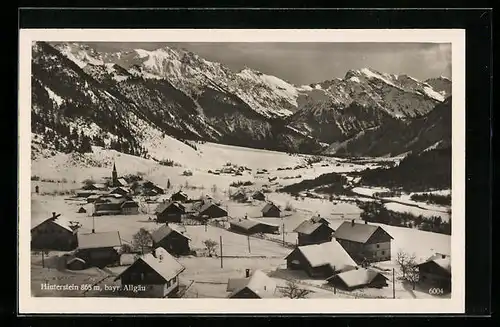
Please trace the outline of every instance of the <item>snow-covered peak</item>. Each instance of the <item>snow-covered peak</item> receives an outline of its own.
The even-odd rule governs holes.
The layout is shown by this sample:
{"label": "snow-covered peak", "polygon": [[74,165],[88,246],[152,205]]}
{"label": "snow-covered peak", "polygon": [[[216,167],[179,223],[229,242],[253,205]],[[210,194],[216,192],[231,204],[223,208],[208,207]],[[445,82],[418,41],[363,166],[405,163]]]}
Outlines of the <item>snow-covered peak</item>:
{"label": "snow-covered peak", "polygon": [[296,99],[298,95],[297,88],[293,85],[275,76],[265,74],[254,70],[249,69],[245,69],[240,72],[237,75],[242,78],[251,80],[257,83],[262,83],[264,84],[276,92],[277,95],[281,96],[286,99],[291,103],[297,107]]}
{"label": "snow-covered peak", "polygon": [[104,63],[101,56],[98,52],[91,48],[85,45],[77,43],[57,43],[53,44],[61,53],[71,60],[81,68],[85,67],[89,63],[95,65],[103,65]]}

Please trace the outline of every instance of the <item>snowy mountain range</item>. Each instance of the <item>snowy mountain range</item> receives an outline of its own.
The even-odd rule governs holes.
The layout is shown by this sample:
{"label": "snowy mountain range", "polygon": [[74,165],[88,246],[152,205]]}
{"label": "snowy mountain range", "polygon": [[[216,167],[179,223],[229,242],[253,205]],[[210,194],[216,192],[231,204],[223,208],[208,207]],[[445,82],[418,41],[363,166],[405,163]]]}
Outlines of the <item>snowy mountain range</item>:
{"label": "snowy mountain range", "polygon": [[[189,51],[165,47],[151,51],[140,49],[117,52],[100,52],[82,43],[54,43],[36,42],[32,52],[32,131],[58,150],[70,151],[84,143],[114,147],[125,152],[144,155],[150,151],[151,138],[173,137],[179,139],[204,140],[228,144],[293,152],[318,153],[325,150],[331,154],[346,150],[346,144],[351,140],[349,153],[364,154],[370,153],[370,149],[352,139],[362,139],[368,130],[383,130],[385,126],[414,126],[412,122],[426,119],[440,105],[451,95],[451,81],[443,76],[422,82],[407,75],[385,74],[369,68],[348,71],[344,77],[309,85],[296,86],[280,78],[247,68],[235,73],[223,64],[209,61]],[[388,152],[400,151],[393,148]]]}

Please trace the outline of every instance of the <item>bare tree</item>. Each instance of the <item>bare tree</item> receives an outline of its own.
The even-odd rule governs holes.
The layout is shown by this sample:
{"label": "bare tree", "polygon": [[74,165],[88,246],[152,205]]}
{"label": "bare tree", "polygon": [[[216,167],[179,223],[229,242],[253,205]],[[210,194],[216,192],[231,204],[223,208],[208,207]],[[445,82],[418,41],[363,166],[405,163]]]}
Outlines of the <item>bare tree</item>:
{"label": "bare tree", "polygon": [[218,244],[216,241],[210,239],[203,241],[203,243],[208,251],[208,255],[211,256],[215,254]]}
{"label": "bare tree", "polygon": [[416,284],[419,280],[419,274],[418,269],[415,264],[410,267],[409,266],[406,272],[406,277],[405,279],[412,284],[412,287],[414,291],[415,289]]}
{"label": "bare tree", "polygon": [[411,255],[401,250],[399,250],[396,257],[396,262],[401,270],[402,276],[403,279],[407,279],[407,276],[416,265],[416,258],[415,254],[411,254]]}
{"label": "bare tree", "polygon": [[310,290],[304,289],[299,287],[295,281],[288,281],[285,288],[281,290],[281,293],[286,297],[293,299],[299,299],[306,298],[311,292]]}
{"label": "bare tree", "polygon": [[215,184],[213,184],[211,189],[212,193],[216,193],[217,191],[217,185]]}
{"label": "bare tree", "polygon": [[137,233],[133,235],[133,239],[132,243],[134,247],[139,248],[141,249],[141,253],[144,254],[144,248],[150,246],[152,242],[152,238],[150,233],[145,228],[141,228]]}

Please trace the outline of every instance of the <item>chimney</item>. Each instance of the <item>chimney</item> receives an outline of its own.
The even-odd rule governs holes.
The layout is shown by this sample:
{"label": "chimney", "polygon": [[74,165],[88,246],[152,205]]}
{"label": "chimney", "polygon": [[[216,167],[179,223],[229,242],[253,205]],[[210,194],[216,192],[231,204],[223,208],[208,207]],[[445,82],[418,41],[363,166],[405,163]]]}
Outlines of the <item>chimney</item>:
{"label": "chimney", "polygon": [[246,272],[246,278],[249,278],[250,276],[250,269],[246,269],[245,274]]}
{"label": "chimney", "polygon": [[52,212],[52,217],[54,220],[57,216],[56,217],[56,212]]}
{"label": "chimney", "polygon": [[355,221],[356,220],[352,219],[351,224],[351,226],[354,226],[355,225]]}

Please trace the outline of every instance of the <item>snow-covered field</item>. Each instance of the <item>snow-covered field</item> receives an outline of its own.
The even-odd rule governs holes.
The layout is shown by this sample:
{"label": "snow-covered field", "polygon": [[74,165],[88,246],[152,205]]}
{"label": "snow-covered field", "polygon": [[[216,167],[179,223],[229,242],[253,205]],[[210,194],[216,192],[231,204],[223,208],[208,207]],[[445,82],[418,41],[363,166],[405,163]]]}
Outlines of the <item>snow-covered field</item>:
{"label": "snow-covered field", "polygon": [[[388,201],[394,201],[385,203],[385,207],[390,210],[398,212],[408,212],[417,216],[421,215],[424,217],[440,216],[444,221],[449,221],[451,215],[449,210],[451,210],[450,206],[445,206],[437,205],[411,200],[411,197],[414,193],[402,194],[400,196],[382,197],[379,198]],[[358,194],[370,197],[373,197],[375,193],[384,192],[390,192],[391,190],[387,188],[377,187],[355,187],[351,190]],[[450,194],[450,190],[438,190],[440,191],[420,192],[421,193],[430,193],[442,195],[446,195]]]}
{"label": "snow-covered field", "polygon": [[[360,218],[361,209],[354,203],[355,197],[340,197],[334,201],[304,197],[296,198],[288,194],[275,192],[276,188],[306,179],[311,179],[328,172],[347,173],[374,166],[373,162],[353,163],[345,159],[329,158],[325,157],[322,162],[293,170],[296,165],[305,165],[306,155],[288,155],[284,153],[207,143],[197,144],[198,152],[179,141],[166,140],[172,144],[165,150],[158,147],[157,158],[168,158],[181,165],[172,167],[163,166],[154,161],[94,147],[94,153],[81,156],[62,154],[49,158],[39,158],[32,161],[32,176],[37,176],[39,180],[32,180],[31,219],[32,226],[56,212],[67,218],[82,223],[82,232],[89,232],[94,228],[98,231],[119,231],[123,242],[130,242],[133,236],[141,227],[152,231],[160,226],[148,219],[153,216],[155,204],[148,205],[147,214],[91,217],[92,205],[81,201],[69,200],[69,195],[55,195],[80,188],[82,180],[89,179],[98,181],[111,175],[111,167],[115,161],[119,175],[139,174],[165,189],[169,180],[172,187],[158,201],[166,198],[181,188],[192,199],[208,194],[220,202],[232,218],[247,216],[279,225],[281,234],[284,224],[285,242],[294,244],[298,237],[293,231],[303,220],[319,215],[328,219],[335,230],[342,222]],[[187,297],[225,297],[226,279],[243,276],[245,269],[261,269],[272,276],[280,286],[285,286],[287,275],[284,258],[292,250],[275,241],[283,240],[283,235],[268,235],[273,241],[251,237],[249,250],[248,237],[213,226],[184,226],[191,240],[191,249],[204,249],[203,241],[210,239],[219,242],[221,236],[223,241],[224,267],[220,269],[220,261],[216,258],[194,257],[180,258],[181,263],[187,268],[182,277],[186,282],[197,280]],[[381,225],[393,237],[392,252],[393,259],[400,249],[414,254],[421,260],[436,252],[450,253],[451,236],[401,227]],[[229,184],[239,181],[249,181],[254,184],[247,187],[249,193],[267,185],[271,191],[265,196],[283,209],[284,218],[262,218],[261,210],[266,202],[237,203],[229,199],[229,195],[237,190]],[[411,201],[408,195],[404,195],[385,205],[388,209],[426,215],[437,215],[441,208]],[[319,287],[323,283],[295,275],[312,292],[310,297],[333,298],[354,297],[352,294],[333,293]],[[211,174],[208,170],[221,169],[228,162],[234,165],[249,167],[240,177],[233,174]],[[395,292],[398,298],[425,297],[426,293],[412,292],[398,280]],[[353,190],[363,196],[358,199],[369,200],[373,193],[390,191],[382,188],[359,188]],[[381,290],[366,290],[368,296],[392,297],[392,286]],[[376,265],[389,271],[396,267],[394,262],[383,262]],[[88,213],[76,213],[80,206],[86,207]],[[193,176],[183,176],[183,172],[188,169],[193,172]],[[40,194],[34,194],[35,185],[40,187]],[[269,173],[257,174],[261,169],[266,169]],[[287,170],[276,170],[287,167],[293,167]],[[142,208],[143,201],[137,198]],[[269,182],[270,177],[278,179]]]}

